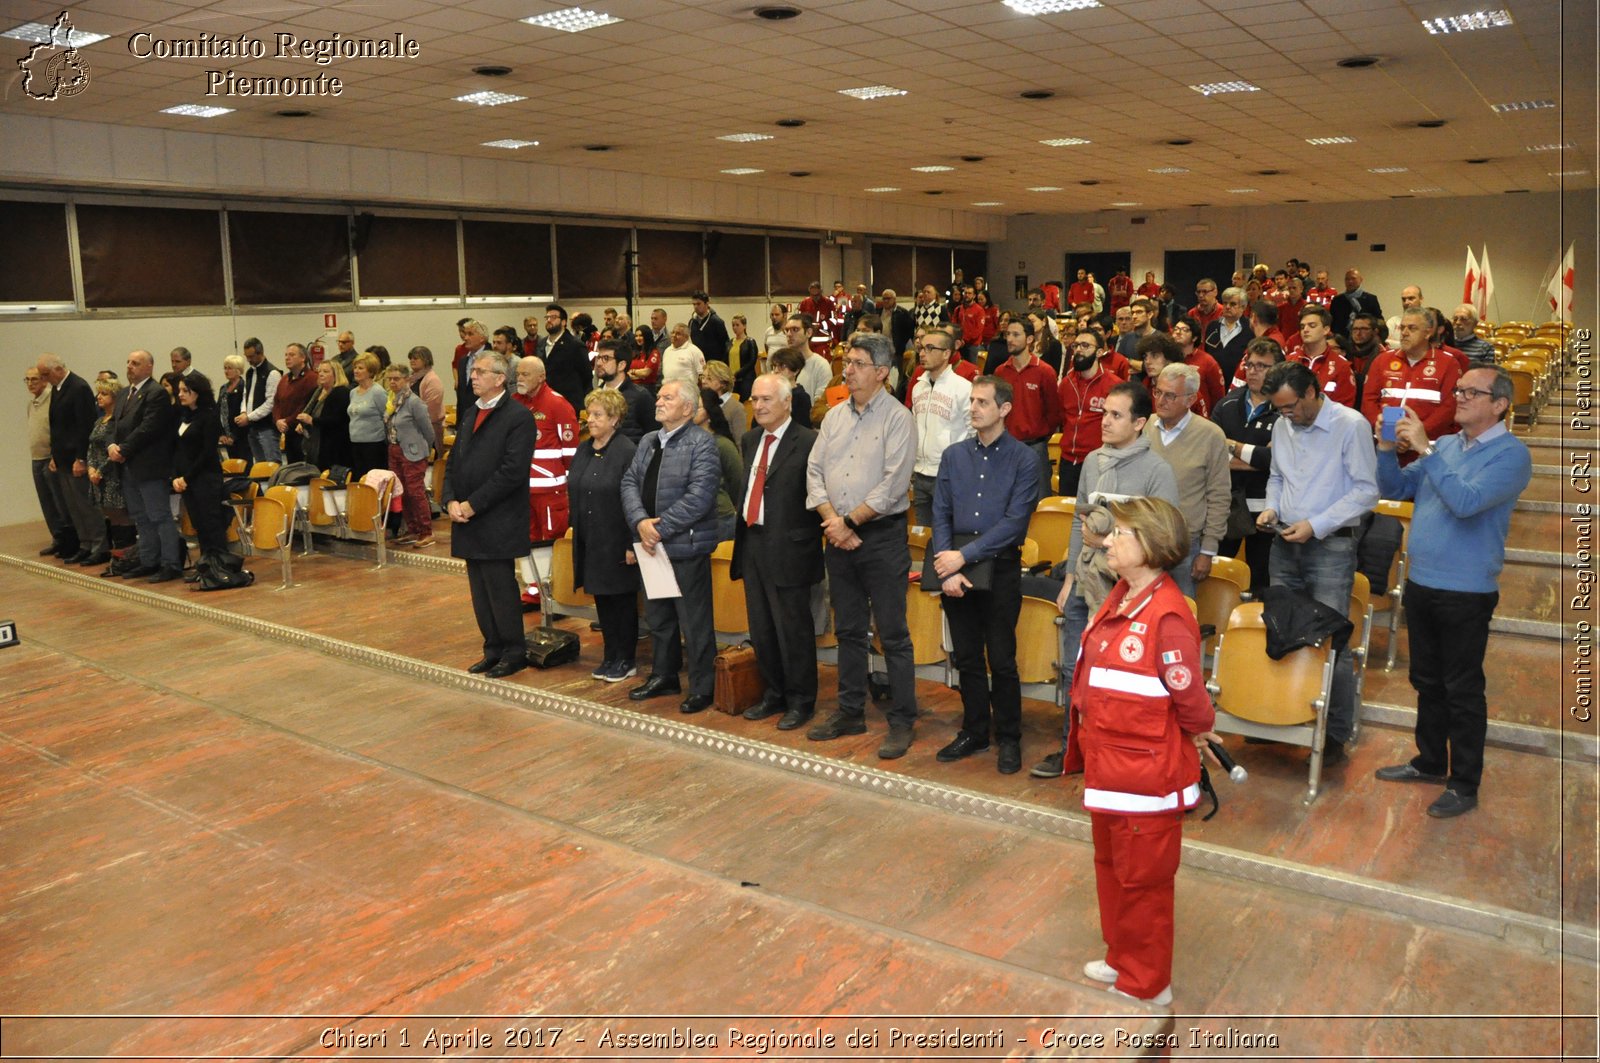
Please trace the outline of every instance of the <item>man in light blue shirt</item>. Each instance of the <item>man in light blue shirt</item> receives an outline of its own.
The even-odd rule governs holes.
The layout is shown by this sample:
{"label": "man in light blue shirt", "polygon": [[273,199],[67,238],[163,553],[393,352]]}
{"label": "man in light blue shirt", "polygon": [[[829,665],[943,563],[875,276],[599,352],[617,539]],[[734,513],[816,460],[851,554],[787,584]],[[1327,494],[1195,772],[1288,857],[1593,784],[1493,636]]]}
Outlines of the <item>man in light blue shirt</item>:
{"label": "man in light blue shirt", "polygon": [[[1448,786],[1426,811],[1435,818],[1451,818],[1475,808],[1482,769],[1487,720],[1483,663],[1512,509],[1531,479],[1532,465],[1528,448],[1509,433],[1502,420],[1513,399],[1512,379],[1501,369],[1490,366],[1470,369],[1455,386],[1456,420],[1462,431],[1430,442],[1420,420],[1408,410],[1396,428],[1396,442],[1379,442],[1378,480],[1389,498],[1415,500],[1406,588],[1404,594],[1410,639],[1410,679],[1417,693],[1416,756],[1409,762],[1378,769],[1381,781],[1444,783]],[[1414,451],[1420,456],[1402,470],[1396,449]]]}
{"label": "man in light blue shirt", "polygon": [[[1303,591],[1342,616],[1347,615],[1357,561],[1357,538],[1360,520],[1379,500],[1371,426],[1358,412],[1323,397],[1314,372],[1301,364],[1285,361],[1269,371],[1263,389],[1280,415],[1272,431],[1272,459],[1264,510],[1257,519],[1258,526],[1279,531],[1269,559],[1269,584]],[[1347,645],[1339,645],[1337,651],[1327,726],[1323,765],[1340,763],[1354,724],[1354,678]]]}

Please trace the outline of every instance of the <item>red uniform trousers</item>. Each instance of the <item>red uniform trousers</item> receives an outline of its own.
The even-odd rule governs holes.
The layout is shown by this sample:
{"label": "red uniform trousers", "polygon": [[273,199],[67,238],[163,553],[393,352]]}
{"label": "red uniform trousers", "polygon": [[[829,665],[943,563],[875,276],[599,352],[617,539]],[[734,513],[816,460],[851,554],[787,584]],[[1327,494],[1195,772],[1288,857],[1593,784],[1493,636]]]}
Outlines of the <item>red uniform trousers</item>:
{"label": "red uniform trousers", "polygon": [[1102,934],[1107,946],[1105,962],[1119,973],[1114,987],[1134,997],[1149,1000],[1171,986],[1174,943],[1175,876],[1180,862],[1183,810],[1166,813],[1130,816],[1091,811],[1096,881]]}

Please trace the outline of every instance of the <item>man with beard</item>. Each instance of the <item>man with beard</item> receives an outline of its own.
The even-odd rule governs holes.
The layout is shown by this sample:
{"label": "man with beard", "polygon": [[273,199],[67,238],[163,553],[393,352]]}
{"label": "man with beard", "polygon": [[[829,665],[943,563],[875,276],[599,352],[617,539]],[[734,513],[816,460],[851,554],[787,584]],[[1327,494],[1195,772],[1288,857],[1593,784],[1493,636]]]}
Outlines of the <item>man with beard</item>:
{"label": "man with beard", "polygon": [[1083,463],[1089,454],[1103,445],[1101,429],[1105,398],[1120,379],[1101,366],[1099,334],[1092,329],[1081,329],[1073,339],[1071,350],[1071,369],[1062,376],[1058,389],[1062,418],[1058,494],[1073,497],[1077,495]]}
{"label": "man with beard", "polygon": [[540,339],[539,350],[532,352],[542,359],[547,371],[550,386],[565,399],[574,410],[583,408],[583,399],[589,390],[592,379],[587,347],[567,330],[568,314],[562,305],[552,303],[545,308],[545,336]]}

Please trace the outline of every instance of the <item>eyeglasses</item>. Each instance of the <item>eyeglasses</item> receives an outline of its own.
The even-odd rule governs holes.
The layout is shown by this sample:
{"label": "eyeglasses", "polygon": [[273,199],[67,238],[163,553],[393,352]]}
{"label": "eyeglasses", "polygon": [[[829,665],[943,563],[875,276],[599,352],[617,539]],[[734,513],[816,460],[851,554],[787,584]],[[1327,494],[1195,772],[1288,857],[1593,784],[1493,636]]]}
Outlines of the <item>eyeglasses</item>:
{"label": "eyeglasses", "polygon": [[1480,397],[1488,397],[1492,395],[1492,391],[1483,389],[1464,387],[1455,387],[1452,392],[1453,396],[1458,400],[1465,399],[1470,399]]}
{"label": "eyeglasses", "polygon": [[1196,288],[1196,294],[1199,295],[1214,294],[1217,290],[1213,288]]}
{"label": "eyeglasses", "polygon": [[1275,363],[1254,363],[1246,362],[1245,367],[1247,372],[1263,372],[1270,371]]}
{"label": "eyeglasses", "polygon": [[864,369],[869,369],[873,367],[874,363],[868,359],[863,359],[847,358],[844,363],[847,368]]}
{"label": "eyeglasses", "polygon": [[1119,525],[1114,527],[1107,532],[1105,537],[1108,541],[1121,536],[1130,536],[1134,535],[1133,530]]}
{"label": "eyeglasses", "polygon": [[1078,350],[1086,350],[1091,351],[1096,350],[1098,345],[1091,341],[1075,341],[1072,345],[1073,349]]}
{"label": "eyeglasses", "polygon": [[952,348],[935,345],[925,344],[918,348],[920,351],[929,352],[950,352]]}
{"label": "eyeglasses", "polygon": [[1161,389],[1153,390],[1153,397],[1158,400],[1174,401],[1183,399],[1187,397],[1185,393],[1177,393]]}

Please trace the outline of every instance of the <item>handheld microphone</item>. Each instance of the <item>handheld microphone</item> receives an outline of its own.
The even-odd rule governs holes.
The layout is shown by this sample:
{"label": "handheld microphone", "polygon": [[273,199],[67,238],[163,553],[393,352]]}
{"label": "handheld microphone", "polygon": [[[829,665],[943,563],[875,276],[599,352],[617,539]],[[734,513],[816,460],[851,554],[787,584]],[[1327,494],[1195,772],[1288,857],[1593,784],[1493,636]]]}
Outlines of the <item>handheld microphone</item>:
{"label": "handheld microphone", "polygon": [[1207,739],[1207,745],[1212,753],[1228,773],[1230,780],[1237,784],[1243,784],[1248,778],[1248,773],[1243,767],[1236,763],[1224,747],[1220,743]]}

